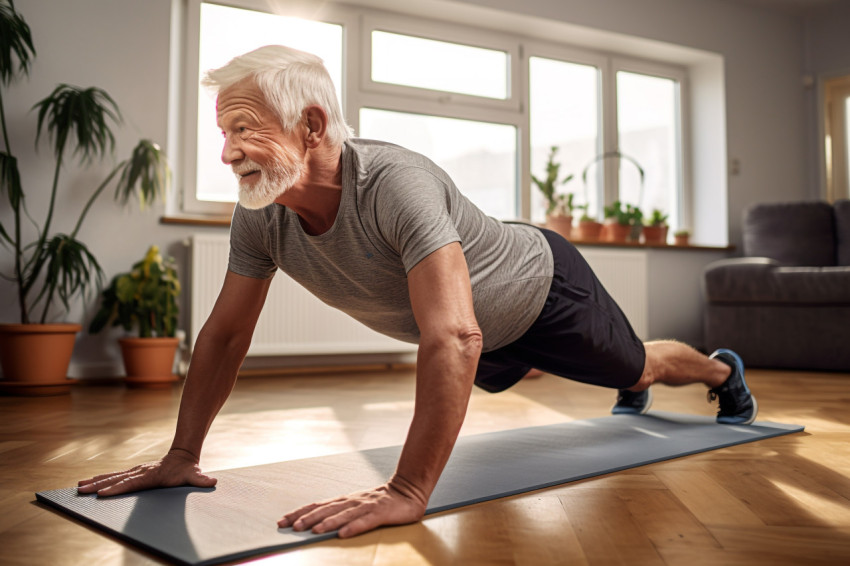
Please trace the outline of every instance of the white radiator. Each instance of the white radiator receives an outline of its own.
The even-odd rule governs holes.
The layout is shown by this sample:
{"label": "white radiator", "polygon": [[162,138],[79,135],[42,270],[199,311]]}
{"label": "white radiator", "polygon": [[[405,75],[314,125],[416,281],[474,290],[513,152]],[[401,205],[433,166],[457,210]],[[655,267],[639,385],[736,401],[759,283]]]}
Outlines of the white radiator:
{"label": "white radiator", "polygon": [[[265,305],[258,321],[248,355],[260,356],[271,355],[298,355],[413,352],[417,346],[384,336],[366,327],[345,314],[324,304],[281,271],[273,279]],[[196,234],[192,238],[191,269],[191,336],[193,345],[200,330],[210,313],[222,285],[226,271],[229,251],[229,235]]]}
{"label": "white radiator", "polygon": [[637,249],[625,250],[615,248],[609,249],[590,246],[579,246],[579,249],[592,268],[603,285],[624,312],[638,337],[645,340],[649,334],[648,329],[648,255],[646,251]]}

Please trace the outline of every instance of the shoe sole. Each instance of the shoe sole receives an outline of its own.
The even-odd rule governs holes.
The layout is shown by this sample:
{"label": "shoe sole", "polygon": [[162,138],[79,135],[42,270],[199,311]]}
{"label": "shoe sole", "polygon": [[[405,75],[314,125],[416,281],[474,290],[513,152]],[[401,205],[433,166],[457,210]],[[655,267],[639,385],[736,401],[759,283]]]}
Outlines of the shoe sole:
{"label": "shoe sole", "polygon": [[652,404],[653,400],[653,395],[651,389],[648,392],[648,399],[646,405],[639,411],[632,408],[626,407],[619,407],[615,405],[611,410],[611,414],[617,415],[618,414],[645,415],[648,412]]}

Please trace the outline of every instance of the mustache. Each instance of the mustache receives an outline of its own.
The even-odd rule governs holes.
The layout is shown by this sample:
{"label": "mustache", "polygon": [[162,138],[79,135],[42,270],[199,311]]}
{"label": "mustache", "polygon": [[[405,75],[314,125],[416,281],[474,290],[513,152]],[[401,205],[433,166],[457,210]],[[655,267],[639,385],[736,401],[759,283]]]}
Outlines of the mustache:
{"label": "mustache", "polygon": [[257,171],[262,171],[265,169],[263,167],[248,158],[244,158],[242,162],[238,165],[233,165],[232,170],[235,175],[240,178],[246,174],[251,173]]}

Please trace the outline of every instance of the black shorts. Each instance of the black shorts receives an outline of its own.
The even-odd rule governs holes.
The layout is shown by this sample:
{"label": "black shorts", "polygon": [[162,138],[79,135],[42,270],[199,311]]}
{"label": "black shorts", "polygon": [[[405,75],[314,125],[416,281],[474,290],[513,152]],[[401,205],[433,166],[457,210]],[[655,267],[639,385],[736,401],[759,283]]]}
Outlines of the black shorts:
{"label": "black shorts", "polygon": [[524,335],[514,342],[498,349],[482,354],[477,369],[475,384],[490,392],[502,391],[515,384],[532,368],[578,381],[611,388],[624,389],[636,384],[643,372],[645,360],[645,350],[642,342],[635,334],[625,315],[603,287],[580,252],[568,241],[554,232],[542,229],[553,253],[554,267],[553,279],[544,307],[536,320]]}

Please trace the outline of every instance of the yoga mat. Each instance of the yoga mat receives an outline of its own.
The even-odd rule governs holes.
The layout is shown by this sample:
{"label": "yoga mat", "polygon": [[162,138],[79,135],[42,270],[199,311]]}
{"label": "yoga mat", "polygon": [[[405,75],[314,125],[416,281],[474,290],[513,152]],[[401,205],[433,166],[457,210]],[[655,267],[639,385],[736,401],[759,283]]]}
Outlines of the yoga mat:
{"label": "yoga mat", "polygon": [[[93,495],[77,495],[75,487],[36,493],[38,500],[123,540],[180,564],[205,565],[244,558],[335,537],[336,533],[318,535],[277,528],[276,522],[283,514],[302,505],[382,484],[393,472],[402,447],[398,446],[209,473],[219,479],[216,488],[178,487],[100,499]],[[717,425],[711,417],[654,412],[643,416],[620,415],[461,437],[430,500],[428,514],[705,451],[802,431],[802,426],[762,422],[747,426]]]}

